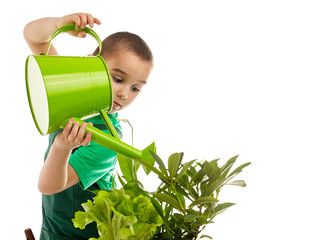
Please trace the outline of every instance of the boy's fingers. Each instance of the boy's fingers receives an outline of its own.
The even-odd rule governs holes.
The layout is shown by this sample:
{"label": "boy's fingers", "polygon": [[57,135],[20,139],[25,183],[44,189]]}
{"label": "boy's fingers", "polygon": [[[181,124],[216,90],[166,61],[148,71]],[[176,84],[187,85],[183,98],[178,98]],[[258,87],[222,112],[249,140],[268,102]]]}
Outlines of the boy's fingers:
{"label": "boy's fingers", "polygon": [[90,132],[88,132],[85,137],[81,144],[81,145],[86,146],[88,146],[90,144],[92,133]]}
{"label": "boy's fingers", "polygon": [[69,135],[68,136],[68,140],[70,141],[74,141],[77,136],[78,131],[80,126],[80,123],[79,122],[75,122],[71,131]]}
{"label": "boy's fingers", "polygon": [[98,18],[94,17],[94,23],[95,23],[99,25],[101,24],[100,20]]}
{"label": "boy's fingers", "polygon": [[88,22],[89,25],[92,29],[94,25],[94,19],[92,15],[91,14],[87,14]]}
{"label": "boy's fingers", "polygon": [[80,15],[81,23],[80,25],[82,29],[88,24],[88,19],[86,14],[82,14]]}
{"label": "boy's fingers", "polygon": [[83,139],[85,134],[86,129],[86,125],[88,125],[84,122],[83,122],[77,134],[76,139],[80,142],[82,142]]}
{"label": "boy's fingers", "polygon": [[77,31],[79,27],[81,23],[81,21],[80,16],[76,15],[75,15],[72,20],[75,24],[75,28]]}
{"label": "boy's fingers", "polygon": [[71,118],[66,125],[63,130],[63,133],[62,133],[65,138],[68,136],[71,130],[74,120],[75,119]]}

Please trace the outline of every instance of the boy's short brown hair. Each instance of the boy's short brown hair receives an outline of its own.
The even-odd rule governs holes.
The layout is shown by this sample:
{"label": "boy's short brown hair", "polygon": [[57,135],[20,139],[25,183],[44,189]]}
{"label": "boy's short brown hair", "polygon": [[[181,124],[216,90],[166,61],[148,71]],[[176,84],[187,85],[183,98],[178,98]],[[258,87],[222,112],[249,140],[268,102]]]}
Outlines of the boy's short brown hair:
{"label": "boy's short brown hair", "polygon": [[[112,34],[103,40],[102,45],[102,50],[100,55],[105,59],[115,52],[121,50],[126,50],[131,51],[134,53],[143,60],[150,62],[153,66],[153,56],[151,51],[149,47],[143,39],[137,35],[129,32],[118,32],[113,34]],[[96,56],[99,52],[99,46],[92,54]]]}

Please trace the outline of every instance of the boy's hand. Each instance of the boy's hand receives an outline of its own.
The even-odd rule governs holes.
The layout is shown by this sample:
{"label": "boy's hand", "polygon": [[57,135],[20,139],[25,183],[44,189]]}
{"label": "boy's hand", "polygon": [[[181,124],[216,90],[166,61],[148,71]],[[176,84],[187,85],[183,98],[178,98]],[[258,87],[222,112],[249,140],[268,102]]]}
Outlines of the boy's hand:
{"label": "boy's hand", "polygon": [[[87,25],[89,25],[92,29],[94,26],[94,24],[98,24],[99,25],[101,24],[100,20],[90,14],[84,13],[76,13],[74,14],[66,15],[58,19],[57,24],[57,26],[58,28],[67,24],[75,24],[75,28],[78,29],[79,27],[83,29]],[[77,37],[82,37],[82,38],[86,36],[86,32],[82,31],[71,31],[67,33]]]}
{"label": "boy's hand", "polygon": [[[86,125],[88,124],[84,122],[80,127],[79,121],[74,123],[73,117],[72,119],[70,119],[65,127],[62,132],[58,134],[55,140],[54,144],[62,149],[71,150],[80,146],[88,146],[91,140],[91,132],[86,133],[85,135],[86,129]],[[91,125],[93,124],[91,123],[87,123]]]}

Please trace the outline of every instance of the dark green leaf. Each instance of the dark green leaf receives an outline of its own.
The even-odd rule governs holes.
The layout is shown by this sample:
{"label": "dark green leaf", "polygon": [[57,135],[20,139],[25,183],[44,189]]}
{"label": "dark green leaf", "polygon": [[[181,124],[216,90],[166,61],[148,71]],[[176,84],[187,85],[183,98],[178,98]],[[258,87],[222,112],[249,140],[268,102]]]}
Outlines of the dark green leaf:
{"label": "dark green leaf", "polygon": [[149,169],[159,176],[160,177],[164,176],[163,174],[150,163],[142,159],[135,159],[135,161],[139,162],[141,164],[145,167]]}
{"label": "dark green leaf", "polygon": [[189,205],[189,208],[192,208],[194,206],[205,203],[214,202],[218,202],[219,200],[213,197],[200,197],[200,198],[196,200]]}
{"label": "dark green leaf", "polygon": [[161,171],[161,169],[164,170],[164,172],[166,172],[166,168],[161,158],[155,153],[151,151],[152,152],[150,152],[153,157],[158,164],[160,168]]}
{"label": "dark green leaf", "polygon": [[197,172],[194,166],[191,166],[187,172],[190,177],[194,177],[192,176]]}
{"label": "dark green leaf", "polygon": [[206,176],[206,170],[203,168],[201,169],[193,175],[192,179],[191,177],[191,182],[193,182],[193,185],[202,182],[202,181]]}
{"label": "dark green leaf", "polygon": [[187,194],[185,190],[178,185],[176,185],[175,188],[177,192],[190,199],[191,200],[189,195]]}
{"label": "dark green leaf", "polygon": [[230,207],[234,205],[235,205],[235,203],[231,203],[227,202],[226,203],[218,204],[216,208],[215,207],[214,212],[211,217],[212,217],[212,218],[228,209]]}
{"label": "dark green leaf", "polygon": [[199,197],[198,193],[196,192],[194,188],[191,188],[190,190],[194,198],[194,199],[198,199]]}
{"label": "dark green leaf", "polygon": [[183,153],[175,153],[171,155],[170,154],[168,161],[168,169],[171,177],[174,177],[177,173],[179,166],[181,163],[183,157]]}
{"label": "dark green leaf", "polygon": [[175,181],[176,182],[181,178],[190,167],[196,160],[192,160],[184,164],[180,172],[176,178]]}
{"label": "dark green leaf", "polygon": [[161,201],[163,201],[167,203],[178,210],[181,211],[181,207],[179,203],[174,196],[173,196],[168,193],[157,193],[153,195],[153,196]]}
{"label": "dark green leaf", "polygon": [[161,217],[162,218],[164,218],[163,210],[159,202],[153,197],[152,196],[151,201],[154,207]]}
{"label": "dark green leaf", "polygon": [[193,214],[189,214],[185,216],[184,221],[185,222],[192,222],[194,219],[202,217],[199,215]]}
{"label": "dark green leaf", "polygon": [[216,180],[211,184],[210,184],[205,194],[205,196],[209,196],[215,191],[223,185],[223,183],[227,180],[224,178],[220,178]]}

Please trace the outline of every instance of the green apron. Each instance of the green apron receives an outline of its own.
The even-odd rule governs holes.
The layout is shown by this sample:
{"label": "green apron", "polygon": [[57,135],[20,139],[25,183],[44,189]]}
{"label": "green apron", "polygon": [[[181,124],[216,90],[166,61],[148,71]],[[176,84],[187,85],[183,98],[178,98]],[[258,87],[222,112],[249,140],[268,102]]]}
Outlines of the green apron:
{"label": "green apron", "polygon": [[[87,240],[92,237],[97,238],[99,237],[95,221],[94,223],[88,224],[84,230],[79,229],[74,227],[72,220],[76,211],[83,211],[81,204],[92,199],[95,195],[91,191],[99,189],[97,182],[90,186],[87,190],[83,190],[79,183],[61,192],[51,195],[42,195],[42,209],[43,221],[40,236],[40,240]],[[55,137],[59,131],[49,134],[49,145],[45,155],[45,160]],[[102,130],[106,130],[106,126],[103,124],[94,124],[94,126]],[[116,128],[116,129],[121,138],[121,129]],[[113,178],[111,178],[112,182]]]}

